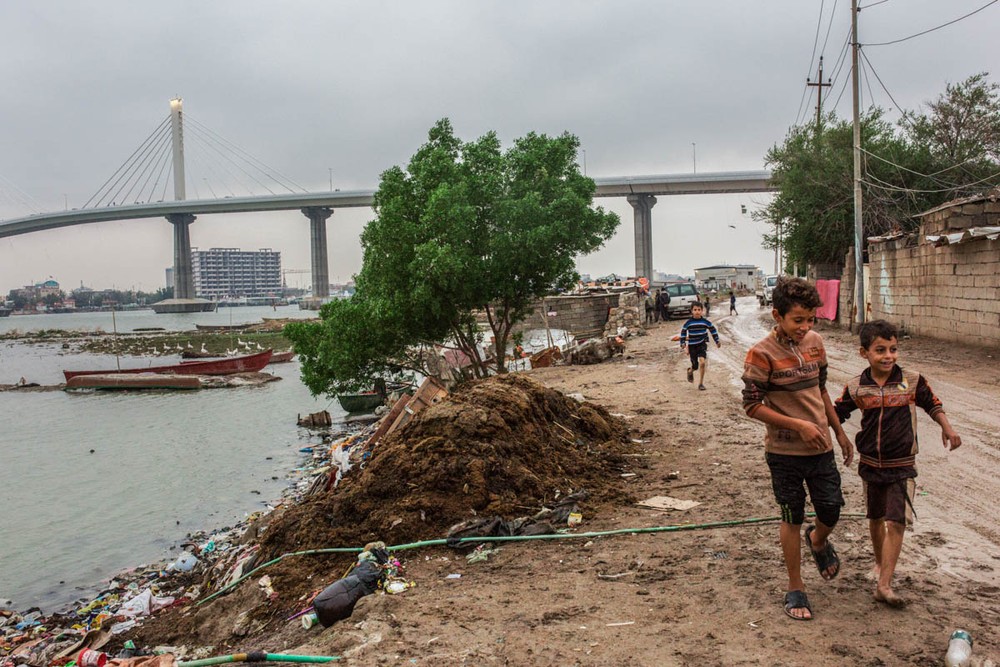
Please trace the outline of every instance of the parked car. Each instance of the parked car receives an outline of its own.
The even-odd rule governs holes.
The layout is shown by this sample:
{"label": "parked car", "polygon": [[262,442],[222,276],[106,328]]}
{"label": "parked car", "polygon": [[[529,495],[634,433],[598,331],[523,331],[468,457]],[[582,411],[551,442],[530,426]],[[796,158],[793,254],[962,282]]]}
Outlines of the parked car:
{"label": "parked car", "polygon": [[774,275],[770,275],[765,277],[755,292],[761,307],[772,306],[772,296],[774,288],[777,282],[778,276]]}
{"label": "parked car", "polygon": [[668,306],[668,316],[676,316],[689,317],[691,312],[691,307],[694,303],[699,301],[698,294],[693,283],[678,283],[665,286],[663,289],[666,291],[670,298]]}

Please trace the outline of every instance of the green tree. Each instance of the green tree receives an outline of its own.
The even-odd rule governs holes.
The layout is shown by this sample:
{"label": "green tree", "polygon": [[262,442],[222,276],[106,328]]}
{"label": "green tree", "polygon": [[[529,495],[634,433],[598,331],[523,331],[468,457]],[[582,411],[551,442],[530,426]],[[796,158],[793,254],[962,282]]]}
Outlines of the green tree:
{"label": "green tree", "polygon": [[[956,85],[949,84],[943,94],[926,105],[927,112],[906,112],[896,127],[887,122],[881,109],[872,107],[861,117],[863,232],[864,238],[894,230],[906,231],[916,226],[915,215],[950,200],[985,190],[998,182],[1000,150],[1000,86],[989,82],[987,73],[977,74]],[[769,150],[765,159],[778,190],[774,199],[754,217],[771,224],[773,231],[765,236],[764,247],[784,246],[789,264],[803,265],[840,261],[853,243],[853,123],[829,113],[818,128],[813,124],[791,128],[783,143]]]}
{"label": "green tree", "polygon": [[447,118],[430,129],[427,142],[414,154],[405,170],[397,166],[384,171],[374,201],[375,217],[362,233],[363,263],[352,299],[327,304],[321,311],[321,322],[289,324],[287,332],[303,362],[303,378],[314,393],[334,393],[356,387],[399,367],[420,368],[419,346],[451,340],[471,359],[475,375],[486,375],[488,361],[479,353],[483,336],[475,314],[482,313],[493,335],[493,365],[498,372],[505,371],[505,352],[512,326],[528,314],[530,305],[540,297],[576,282],[575,257],[596,250],[613,234],[619,223],[617,215],[592,206],[595,183],[581,174],[575,160],[580,142],[568,133],[555,138],[530,132],[504,151],[494,132],[466,144],[456,137]]}
{"label": "green tree", "polygon": [[944,93],[935,100],[926,104],[927,112],[908,112],[901,123],[915,145],[922,147],[943,166],[963,164],[966,168],[958,171],[958,175],[977,177],[974,168],[978,167],[993,171],[1000,160],[1000,84],[988,81],[988,72],[981,72],[958,84],[948,84]]}
{"label": "green tree", "polygon": [[[765,235],[765,247],[774,248],[780,241],[790,264],[804,265],[841,261],[853,242],[853,127],[851,122],[828,115],[819,133],[813,124],[792,128],[782,145],[772,147],[765,159],[777,191],[771,202],[754,216],[772,225],[774,231]],[[893,228],[923,205],[926,201],[913,202],[895,187],[888,191],[866,186],[863,216],[866,236],[882,233]],[[883,117],[881,109],[872,109],[861,118],[862,147],[899,165],[914,165],[916,161],[912,150]],[[882,160],[874,159],[865,154],[863,162],[866,183],[898,182],[902,174],[905,183],[908,172],[899,169]]]}

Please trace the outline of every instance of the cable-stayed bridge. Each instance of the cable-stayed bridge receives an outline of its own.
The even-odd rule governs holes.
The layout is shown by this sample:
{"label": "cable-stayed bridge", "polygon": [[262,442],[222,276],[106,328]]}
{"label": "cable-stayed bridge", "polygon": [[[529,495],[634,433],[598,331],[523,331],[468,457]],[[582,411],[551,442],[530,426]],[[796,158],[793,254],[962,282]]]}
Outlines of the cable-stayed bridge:
{"label": "cable-stayed bridge", "polygon": [[[189,227],[198,215],[299,210],[310,220],[313,296],[328,297],[329,283],[326,222],[336,208],[372,206],[374,190],[309,192],[196,121],[184,122],[180,99],[171,100],[171,113],[81,209],[44,213],[0,221],[0,238],[82,224],[164,217],[174,226],[174,290],[176,310],[199,310],[208,304],[195,299]],[[635,259],[636,275],[652,278],[651,210],[660,195],[752,193],[773,191],[768,171],[748,171],[595,178],[597,197],[626,197],[634,211]],[[214,187],[206,177],[201,180],[211,197],[203,198],[196,179],[189,179],[198,199],[187,199],[185,168],[185,129],[189,138],[187,154],[191,163],[213,177]],[[172,182],[174,200],[165,199]],[[229,194],[218,195],[216,188]]]}

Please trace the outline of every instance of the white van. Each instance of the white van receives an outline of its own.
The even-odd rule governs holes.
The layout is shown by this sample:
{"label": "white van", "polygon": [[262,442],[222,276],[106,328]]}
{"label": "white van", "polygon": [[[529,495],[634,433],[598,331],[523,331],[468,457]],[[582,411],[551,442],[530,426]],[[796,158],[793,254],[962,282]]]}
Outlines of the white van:
{"label": "white van", "polygon": [[693,283],[679,283],[666,286],[662,289],[666,291],[670,298],[668,306],[668,316],[677,316],[690,317],[692,304],[699,301],[698,294]]}

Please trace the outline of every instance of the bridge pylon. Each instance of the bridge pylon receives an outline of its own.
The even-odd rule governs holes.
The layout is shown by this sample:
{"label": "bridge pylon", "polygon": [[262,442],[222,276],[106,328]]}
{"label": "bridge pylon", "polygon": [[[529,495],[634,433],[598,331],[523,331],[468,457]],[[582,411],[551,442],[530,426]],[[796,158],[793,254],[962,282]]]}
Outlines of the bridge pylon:
{"label": "bridge pylon", "polygon": [[645,277],[651,282],[653,278],[652,249],[651,233],[652,225],[651,210],[657,201],[655,196],[648,194],[633,194],[627,196],[627,200],[634,210],[635,277]]}
{"label": "bridge pylon", "polygon": [[329,272],[326,222],[333,213],[333,209],[329,207],[308,207],[300,209],[310,222],[312,290],[314,298],[320,300],[329,297]]}

